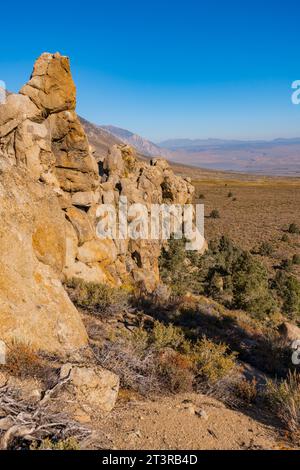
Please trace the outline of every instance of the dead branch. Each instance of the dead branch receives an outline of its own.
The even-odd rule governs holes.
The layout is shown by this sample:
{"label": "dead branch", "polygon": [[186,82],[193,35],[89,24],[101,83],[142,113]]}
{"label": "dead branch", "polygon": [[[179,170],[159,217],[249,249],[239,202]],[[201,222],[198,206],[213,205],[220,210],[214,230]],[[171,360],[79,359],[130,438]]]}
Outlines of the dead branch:
{"label": "dead branch", "polygon": [[20,398],[18,391],[9,387],[2,387],[0,390],[0,449],[4,450],[13,447],[17,439],[29,446],[29,443],[33,441],[41,442],[44,438],[49,438],[55,441],[68,438],[72,436],[78,440],[82,440],[88,437],[92,433],[89,429],[72,420],[66,414],[54,412],[50,406],[50,399],[62,386],[70,380],[70,373],[58,382],[53,388],[46,391],[43,398],[37,403],[30,403]]}

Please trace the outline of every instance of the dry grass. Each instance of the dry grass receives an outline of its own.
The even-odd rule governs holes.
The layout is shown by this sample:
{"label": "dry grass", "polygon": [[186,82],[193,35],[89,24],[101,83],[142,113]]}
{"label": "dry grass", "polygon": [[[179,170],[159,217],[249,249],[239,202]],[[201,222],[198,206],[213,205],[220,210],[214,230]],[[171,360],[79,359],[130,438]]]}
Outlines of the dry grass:
{"label": "dry grass", "polygon": [[278,381],[270,381],[267,383],[266,394],[267,399],[274,411],[288,430],[293,434],[294,438],[300,440],[300,375],[295,371],[289,373],[286,380]]}
{"label": "dry grass", "polygon": [[21,378],[32,377],[41,379],[45,378],[45,375],[49,372],[49,368],[43,360],[38,354],[36,350],[29,344],[22,342],[14,340],[8,347],[7,361],[3,368],[6,371],[13,376]]}
{"label": "dry grass", "polygon": [[248,380],[244,378],[236,383],[236,385],[235,392],[237,397],[247,404],[250,404],[254,403],[257,397],[258,393],[257,385],[257,381],[254,377],[252,380]]}

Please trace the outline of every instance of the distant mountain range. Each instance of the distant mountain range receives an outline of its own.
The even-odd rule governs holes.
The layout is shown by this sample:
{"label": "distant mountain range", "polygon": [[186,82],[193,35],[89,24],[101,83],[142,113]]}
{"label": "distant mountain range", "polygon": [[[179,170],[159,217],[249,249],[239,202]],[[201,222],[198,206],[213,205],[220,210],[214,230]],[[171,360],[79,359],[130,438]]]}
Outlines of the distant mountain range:
{"label": "distant mountain range", "polygon": [[109,132],[116,137],[122,141],[134,147],[140,152],[146,156],[164,156],[166,157],[169,152],[167,149],[163,149],[159,146],[148,140],[142,137],[127,130],[117,127],[110,125],[103,125],[101,128]]}
{"label": "distant mountain range", "polygon": [[217,148],[215,149],[226,148],[237,148],[262,147],[271,147],[279,145],[289,145],[300,144],[300,138],[290,138],[292,139],[278,138],[270,141],[262,140],[253,140],[251,141],[215,139],[211,138],[209,139],[172,139],[163,141],[158,144],[160,147],[175,150],[182,149],[186,150],[191,149],[198,151],[200,149]]}
{"label": "distant mountain range", "polygon": [[156,144],[142,137],[127,130],[110,125],[95,125],[82,118],[81,119],[90,141],[100,153],[106,152],[109,147],[115,143],[125,143],[135,147],[139,154],[147,157],[158,156],[166,158],[171,161],[201,168],[273,175],[284,175],[300,176],[300,138],[279,138],[271,141],[261,140],[246,141],[238,140],[212,139],[171,139]]}

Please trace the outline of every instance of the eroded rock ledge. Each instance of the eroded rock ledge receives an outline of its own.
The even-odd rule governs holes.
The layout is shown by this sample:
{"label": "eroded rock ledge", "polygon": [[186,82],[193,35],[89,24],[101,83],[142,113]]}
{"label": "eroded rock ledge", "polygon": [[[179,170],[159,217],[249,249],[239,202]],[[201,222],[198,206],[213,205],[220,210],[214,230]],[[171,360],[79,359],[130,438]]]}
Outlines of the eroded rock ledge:
{"label": "eroded rock ledge", "polygon": [[96,235],[96,211],[99,204],[108,203],[118,205],[120,196],[126,196],[129,203],[140,202],[150,207],[152,203],[170,202],[183,204],[191,202],[193,188],[189,182],[174,175],[166,161],[154,158],[150,163],[138,161],[132,148],[125,146],[114,146],[97,162],[76,113],[76,93],[70,70],[69,59],[58,54],[43,53],[36,62],[29,82],[21,89],[19,94],[10,94],[5,104],[0,106],[0,168],[1,172],[0,189],[1,218],[0,281],[0,339],[7,340],[15,338],[28,340],[37,347],[49,351],[70,350],[85,346],[88,338],[78,313],[68,298],[62,285],[63,279],[75,277],[90,281],[119,285],[123,283],[143,283],[148,290],[153,290],[159,281],[158,262],[161,247],[158,241],[99,240]]}

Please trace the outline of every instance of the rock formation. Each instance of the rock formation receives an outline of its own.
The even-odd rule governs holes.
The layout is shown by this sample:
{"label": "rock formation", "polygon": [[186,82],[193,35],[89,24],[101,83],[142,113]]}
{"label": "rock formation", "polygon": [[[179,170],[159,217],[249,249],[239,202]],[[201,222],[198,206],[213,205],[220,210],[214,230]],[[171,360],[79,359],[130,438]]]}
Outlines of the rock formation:
{"label": "rock formation", "polygon": [[126,196],[129,203],[141,202],[149,208],[152,203],[170,202],[183,204],[191,201],[193,188],[188,181],[174,175],[168,164],[163,160],[155,159],[148,163],[137,160],[133,149],[125,145],[115,145],[97,161],[80,122],[75,112],[76,94],[68,59],[58,54],[45,53],[36,61],[30,81],[21,89],[19,94],[9,94],[5,104],[0,106],[0,196],[2,224],[1,228],[0,273],[0,339],[5,341],[15,338],[32,342],[38,348],[51,351],[67,351],[84,346],[87,340],[86,333],[78,313],[66,295],[62,283],[66,279],[75,277],[90,281],[119,285],[123,283],[141,283],[149,290],[153,290],[159,281],[158,260],[161,245],[159,241],[137,240],[101,240],[96,236],[97,207],[104,203],[118,205],[121,196]]}

